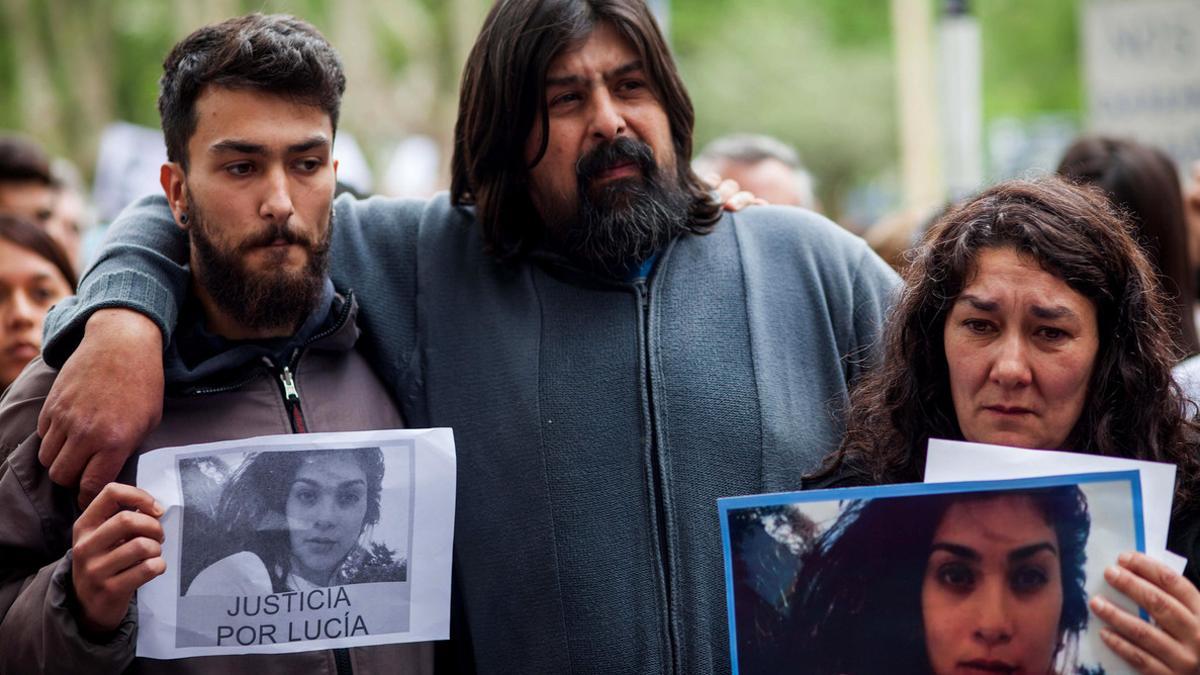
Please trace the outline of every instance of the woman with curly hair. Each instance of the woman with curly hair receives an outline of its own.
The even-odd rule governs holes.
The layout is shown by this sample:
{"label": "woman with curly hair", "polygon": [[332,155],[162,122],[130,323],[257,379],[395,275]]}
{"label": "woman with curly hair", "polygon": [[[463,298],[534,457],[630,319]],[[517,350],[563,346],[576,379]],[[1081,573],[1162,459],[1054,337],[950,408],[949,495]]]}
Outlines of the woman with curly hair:
{"label": "woman with curly hair", "polygon": [[882,364],[863,378],[852,392],[845,440],[807,487],[912,482],[921,481],[929,438],[957,439],[1029,448],[1052,449],[1172,463],[1179,467],[1169,548],[1188,557],[1187,581],[1141,554],[1122,556],[1105,575],[1111,585],[1150,612],[1154,625],[1096,598],[1090,608],[1108,627],[1101,633],[1107,645],[1141,672],[1193,672],[1200,661],[1200,594],[1195,587],[1200,559],[1200,463],[1194,405],[1185,400],[1171,376],[1173,338],[1154,270],[1122,219],[1100,191],[1050,179],[1001,183],[949,211],[928,233],[905,276],[906,286],[885,328]]}
{"label": "woman with curly hair", "polygon": [[[219,541],[234,550],[202,570],[188,586],[187,595],[252,595],[306,590],[356,582],[371,554],[362,543],[368,528],[379,522],[384,462],[380,448],[371,448],[298,452],[261,452],[248,459],[233,475],[222,494],[215,519],[223,531]],[[394,572],[401,577],[394,579],[371,577],[371,581],[403,581],[404,568],[401,563]]]}

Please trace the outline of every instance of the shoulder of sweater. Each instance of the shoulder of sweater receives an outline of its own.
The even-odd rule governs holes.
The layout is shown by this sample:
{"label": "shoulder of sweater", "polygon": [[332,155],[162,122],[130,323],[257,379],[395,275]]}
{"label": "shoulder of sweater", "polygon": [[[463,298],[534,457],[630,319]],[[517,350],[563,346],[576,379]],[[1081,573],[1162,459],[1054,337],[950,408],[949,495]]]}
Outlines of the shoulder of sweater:
{"label": "shoulder of sweater", "polygon": [[457,223],[474,223],[474,212],[472,208],[452,205],[448,193],[441,192],[428,199],[398,198],[376,196],[360,199],[346,193],[336,199],[334,206],[338,220],[352,220],[365,225],[384,225],[400,231],[417,226],[426,227]]}
{"label": "shoulder of sweater", "polygon": [[846,230],[824,216],[810,210],[784,206],[767,205],[748,208],[738,212],[725,214],[724,220],[736,228],[740,239],[751,238],[759,239],[773,246],[785,245],[800,245],[816,254],[825,255],[834,254],[855,259],[864,254],[869,248],[862,238]]}

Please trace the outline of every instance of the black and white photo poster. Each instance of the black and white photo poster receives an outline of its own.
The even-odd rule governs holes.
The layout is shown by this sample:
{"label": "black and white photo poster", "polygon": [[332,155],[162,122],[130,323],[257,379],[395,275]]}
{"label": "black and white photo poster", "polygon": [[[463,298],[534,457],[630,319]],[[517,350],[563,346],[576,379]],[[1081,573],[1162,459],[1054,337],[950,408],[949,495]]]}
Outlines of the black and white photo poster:
{"label": "black and white photo poster", "polygon": [[455,457],[452,433],[448,428],[271,436],[155,450],[139,458],[138,484],[165,506],[163,555],[168,571],[138,590],[138,656],[165,659],[218,654],[275,653],[444,639],[448,638],[451,563],[455,498]]}

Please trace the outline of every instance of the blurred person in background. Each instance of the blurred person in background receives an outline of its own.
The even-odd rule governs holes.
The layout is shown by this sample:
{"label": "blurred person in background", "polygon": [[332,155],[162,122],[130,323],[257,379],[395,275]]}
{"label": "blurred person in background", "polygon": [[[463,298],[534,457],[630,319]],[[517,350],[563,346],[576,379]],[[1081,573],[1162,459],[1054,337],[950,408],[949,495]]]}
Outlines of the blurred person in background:
{"label": "blurred person in background", "polygon": [[903,274],[909,262],[910,252],[917,246],[929,227],[951,207],[954,203],[947,203],[935,209],[902,209],[885,215],[862,234],[865,241],[875,252],[898,272]]}
{"label": "blurred person in background", "polygon": [[51,306],[63,298],[74,293],[76,282],[75,271],[59,245],[41,228],[25,219],[9,214],[0,214],[0,390],[7,388],[22,370],[40,351],[44,319]]}
{"label": "blurred person in background", "polygon": [[29,138],[14,134],[0,135],[0,211],[20,216],[42,227],[52,218],[57,195],[56,185],[50,167],[50,158],[40,146]]}
{"label": "blurred person in background", "polygon": [[1191,163],[1191,177],[1187,180],[1184,195],[1184,208],[1189,234],[1188,241],[1189,261],[1191,265],[1194,288],[1197,294],[1193,298],[1197,328],[1200,332],[1200,160]]}
{"label": "blurred person in background", "polygon": [[58,158],[51,162],[51,171],[57,190],[57,196],[50,219],[45,223],[45,229],[63,248],[76,271],[82,271],[84,260],[83,234],[92,227],[93,215],[87,192],[77,168],[69,160]]}
{"label": "blurred person in background", "polygon": [[41,146],[29,138],[15,134],[0,135],[0,211],[21,217],[45,229],[66,254],[73,270],[79,270],[80,230],[79,225],[82,212],[82,198],[65,187],[56,177],[50,157]]}
{"label": "blurred person in background", "polygon": [[1171,158],[1159,149],[1133,140],[1100,136],[1086,136],[1078,139],[1067,149],[1057,169],[1059,174],[1077,182],[1096,185],[1106,193],[1115,206],[1125,211],[1136,229],[1135,236],[1146,252],[1162,284],[1169,312],[1171,338],[1181,358],[1200,352],[1194,315],[1195,286],[1188,251],[1188,231],[1178,173]]}
{"label": "blurred person in background", "polygon": [[[733,134],[716,139],[706,146],[693,163],[696,172],[715,185],[721,179],[735,180],[740,187],[771,204],[793,206],[819,211],[820,207],[815,195],[813,177],[800,161],[797,151],[787,144],[770,136],[754,134]],[[715,174],[719,180],[713,180],[709,174]]]}

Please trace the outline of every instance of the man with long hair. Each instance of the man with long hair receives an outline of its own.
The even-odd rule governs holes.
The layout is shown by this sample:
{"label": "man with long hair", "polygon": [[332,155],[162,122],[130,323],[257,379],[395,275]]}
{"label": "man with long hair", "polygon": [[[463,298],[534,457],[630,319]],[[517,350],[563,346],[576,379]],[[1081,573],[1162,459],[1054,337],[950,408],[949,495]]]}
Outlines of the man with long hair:
{"label": "man with long hair", "polygon": [[[716,497],[799,487],[799,477],[837,443],[843,426],[835,414],[873,345],[895,275],[860,241],[815,214],[782,208],[757,208],[725,215],[690,169],[694,111],[663,36],[643,0],[500,0],[490,11],[464,69],[454,148],[452,190],[427,202],[338,199],[331,254],[333,280],[361,290],[369,354],[412,425],[454,427],[459,469],[455,552],[456,616],[451,653],[484,672],[725,672],[729,667],[720,539],[713,516]],[[147,250],[171,252],[169,212],[160,201],[137,205],[115,224],[116,240],[86,280],[78,302],[53,316],[48,359],[61,364],[75,347],[41,427],[54,446],[42,454],[56,480],[94,490],[156,419],[157,374],[144,360],[172,330],[179,265]],[[123,378],[122,395],[101,403],[92,394],[110,377]],[[119,364],[138,345],[138,374]],[[145,311],[151,322],[122,310],[96,311],[117,306]]]}

